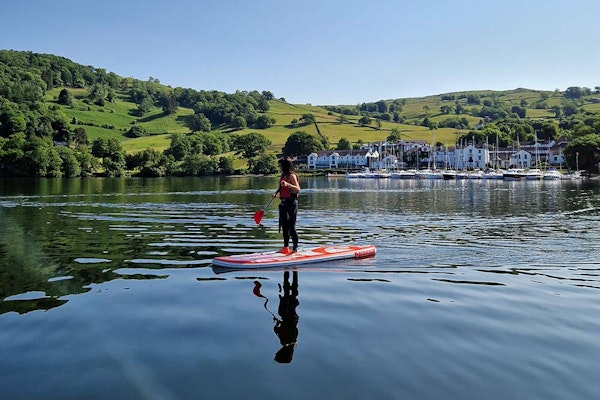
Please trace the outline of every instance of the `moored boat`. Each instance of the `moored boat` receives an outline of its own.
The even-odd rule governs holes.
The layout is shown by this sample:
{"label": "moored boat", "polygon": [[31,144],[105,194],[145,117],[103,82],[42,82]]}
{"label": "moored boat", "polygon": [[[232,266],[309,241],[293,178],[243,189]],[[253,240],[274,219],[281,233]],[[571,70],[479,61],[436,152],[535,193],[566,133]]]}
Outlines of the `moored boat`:
{"label": "moored boat", "polygon": [[483,179],[488,179],[499,180],[503,179],[503,174],[501,171],[497,170],[491,170],[484,172],[482,176]]}
{"label": "moored boat", "polygon": [[549,170],[543,173],[543,180],[560,180],[562,179],[562,175],[558,170],[554,169],[549,169]]}
{"label": "moored boat", "polygon": [[410,170],[400,170],[391,172],[390,177],[390,178],[401,179],[412,179],[416,178],[416,170],[412,169],[408,169]]}
{"label": "moored boat", "polygon": [[447,169],[442,172],[442,178],[445,180],[452,180],[456,179],[456,175],[457,175],[456,171],[451,169]]}
{"label": "moored boat", "polygon": [[482,179],[483,177],[483,172],[479,170],[475,171],[473,171],[468,174],[468,179]]}
{"label": "moored boat", "polygon": [[506,180],[519,180],[525,177],[525,170],[520,168],[511,168],[503,172],[503,178]]}
{"label": "moored boat", "polygon": [[531,168],[533,169],[529,169],[525,174],[525,179],[528,180],[541,180],[543,176],[543,175],[541,170],[536,168]]}

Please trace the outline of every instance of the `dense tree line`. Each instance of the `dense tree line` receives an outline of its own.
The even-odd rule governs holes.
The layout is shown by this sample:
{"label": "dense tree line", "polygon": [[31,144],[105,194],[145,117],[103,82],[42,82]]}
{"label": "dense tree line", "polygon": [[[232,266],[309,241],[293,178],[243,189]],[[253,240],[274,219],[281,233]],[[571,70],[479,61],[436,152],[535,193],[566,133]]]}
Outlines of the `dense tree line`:
{"label": "dense tree line", "polygon": [[[232,172],[232,158],[215,156],[235,149],[235,136],[210,133],[213,127],[229,127],[233,130],[249,128],[265,129],[276,122],[264,114],[269,108],[268,101],[274,98],[271,92],[241,91],[231,94],[215,91],[201,91],[179,88],[171,89],[152,77],[145,81],[121,77],[104,69],[80,65],[65,58],[52,55],[8,50],[0,50],[0,175],[15,175],[59,177],[84,176],[100,172],[113,176],[123,175],[127,169],[134,169],[144,175],[172,175]],[[69,122],[75,125],[87,125],[85,121],[68,120],[58,105],[44,101],[45,92],[56,87],[63,87],[57,99],[58,104],[72,106],[74,99],[68,88],[87,88],[88,95],[84,102],[101,106],[114,101],[118,92],[127,94],[138,107],[131,114],[143,116],[156,106],[161,107],[164,114],[176,113],[178,107],[191,107],[196,113],[187,121],[192,135],[174,135],[171,147],[163,153],[148,150],[134,156],[126,156],[116,138],[96,140],[89,144],[84,127],[71,128]],[[146,136],[147,132],[139,126],[134,125],[124,135],[130,137]],[[254,150],[255,157],[263,157],[263,152]],[[253,160],[252,166],[264,164]]]}

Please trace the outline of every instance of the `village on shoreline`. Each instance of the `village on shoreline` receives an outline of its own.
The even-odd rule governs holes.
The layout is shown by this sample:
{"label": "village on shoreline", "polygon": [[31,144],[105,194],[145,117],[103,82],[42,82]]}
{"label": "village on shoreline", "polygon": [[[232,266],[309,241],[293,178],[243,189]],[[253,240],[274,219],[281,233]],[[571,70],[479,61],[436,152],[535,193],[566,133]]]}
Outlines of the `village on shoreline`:
{"label": "village on shoreline", "polygon": [[568,143],[566,137],[555,140],[526,142],[513,146],[504,148],[487,144],[465,143],[450,147],[441,145],[432,145],[423,140],[400,141],[393,143],[383,142],[361,145],[359,149],[318,151],[297,160],[306,172],[315,172],[320,171],[338,175],[341,173],[349,178],[389,178],[454,179],[506,179],[549,180],[590,178],[595,171],[580,171],[578,165],[571,166],[567,164],[562,152]]}

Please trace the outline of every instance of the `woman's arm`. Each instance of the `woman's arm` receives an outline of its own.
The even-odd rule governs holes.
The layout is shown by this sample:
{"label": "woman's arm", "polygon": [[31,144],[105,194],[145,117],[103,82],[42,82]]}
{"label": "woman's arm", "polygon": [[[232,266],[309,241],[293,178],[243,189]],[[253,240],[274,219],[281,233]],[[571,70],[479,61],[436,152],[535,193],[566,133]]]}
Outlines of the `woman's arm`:
{"label": "woman's arm", "polygon": [[286,186],[292,188],[290,189],[294,189],[297,193],[299,193],[301,189],[299,183],[298,178],[296,174],[292,173],[289,177],[290,182],[286,181]]}

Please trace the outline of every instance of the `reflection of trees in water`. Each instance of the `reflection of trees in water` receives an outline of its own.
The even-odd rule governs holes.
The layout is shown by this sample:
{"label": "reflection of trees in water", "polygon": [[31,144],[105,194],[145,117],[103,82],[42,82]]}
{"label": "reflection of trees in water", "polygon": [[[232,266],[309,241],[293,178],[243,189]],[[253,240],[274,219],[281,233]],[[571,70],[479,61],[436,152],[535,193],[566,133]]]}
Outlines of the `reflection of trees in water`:
{"label": "reflection of trees in water", "polygon": [[[22,229],[20,225],[14,218],[7,216],[5,211],[0,208],[0,215],[2,222],[0,226],[0,298],[5,299],[10,296],[33,291],[42,291],[48,294],[54,284],[49,281],[53,276],[55,268],[51,260],[45,257],[40,245],[33,237]],[[49,309],[65,303],[51,296],[30,300],[12,300],[0,302],[0,314],[11,311],[22,313],[38,309]]]}
{"label": "reflection of trees in water", "polygon": [[[67,295],[85,293],[91,290],[88,285],[101,283],[117,279],[149,279],[166,278],[157,275],[137,274],[122,275],[114,272],[104,264],[80,264],[72,260],[73,254],[82,254],[76,248],[82,245],[76,240],[71,243],[52,234],[46,235],[46,225],[61,224],[65,225],[64,216],[58,221],[53,221],[48,224],[42,218],[35,227],[41,232],[26,231],[17,219],[19,212],[14,212],[9,216],[4,210],[0,208],[0,278],[0,313],[15,312],[21,314],[36,310],[48,310],[64,304],[68,301],[60,298]],[[22,213],[32,213],[32,208],[22,208]],[[44,246],[49,247],[55,255],[49,255]],[[21,300],[18,296],[26,293],[31,293]],[[57,254],[63,252],[63,261]],[[29,292],[40,292],[39,296]],[[9,298],[16,295],[15,299]]]}

